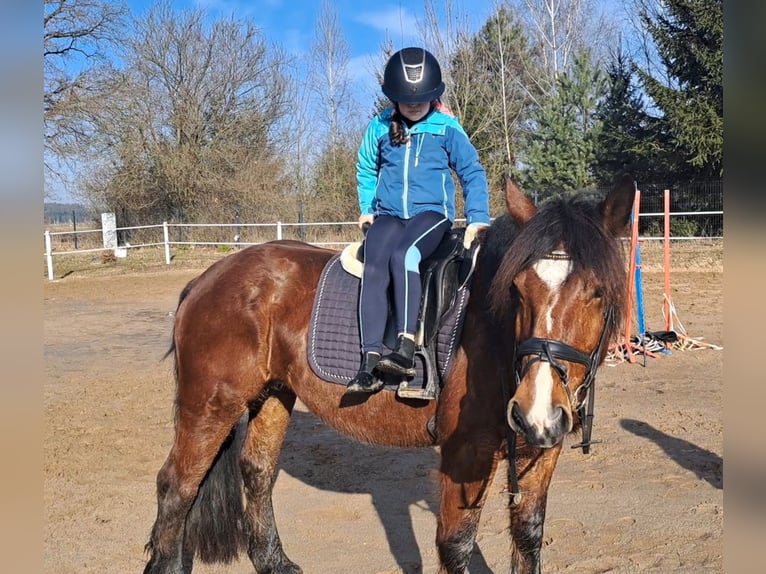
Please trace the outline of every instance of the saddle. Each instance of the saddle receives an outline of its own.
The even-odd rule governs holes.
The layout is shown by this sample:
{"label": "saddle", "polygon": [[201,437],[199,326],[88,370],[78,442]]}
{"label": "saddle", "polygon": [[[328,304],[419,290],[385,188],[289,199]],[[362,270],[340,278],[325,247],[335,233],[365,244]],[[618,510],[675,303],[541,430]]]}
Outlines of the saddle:
{"label": "saddle", "polygon": [[444,237],[434,253],[423,261],[420,268],[422,284],[422,296],[415,337],[416,347],[416,356],[423,361],[426,372],[425,387],[410,386],[410,382],[406,380],[400,383],[398,390],[400,396],[418,398],[435,398],[441,385],[437,386],[437,363],[436,350],[439,328],[456,302],[460,286],[469,278],[473,267],[473,259],[467,257],[463,243],[464,228],[450,230]]}
{"label": "saddle", "polygon": [[[400,397],[429,400],[437,398],[460,338],[464,308],[468,298],[470,282],[474,266],[476,246],[467,251],[463,246],[463,228],[456,228],[447,232],[434,253],[420,263],[422,295],[415,337],[416,375],[412,380],[384,380],[388,389],[395,390]],[[336,255],[328,263],[322,273],[309,328],[309,361],[315,373],[325,380],[346,384],[356,373],[358,366],[358,295],[360,268],[347,272],[340,267],[340,255]],[[393,348],[396,336],[393,319],[390,315],[384,343],[389,349]],[[357,244],[355,258],[362,263],[364,250]],[[348,267],[348,261],[342,266]]]}

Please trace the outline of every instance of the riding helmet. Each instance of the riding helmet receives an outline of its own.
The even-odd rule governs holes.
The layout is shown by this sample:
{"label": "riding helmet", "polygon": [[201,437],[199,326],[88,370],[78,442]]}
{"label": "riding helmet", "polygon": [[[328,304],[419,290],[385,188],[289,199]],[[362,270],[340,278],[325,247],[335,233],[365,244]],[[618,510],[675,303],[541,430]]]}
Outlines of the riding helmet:
{"label": "riding helmet", "polygon": [[384,72],[382,91],[392,102],[401,103],[414,103],[429,102],[435,100],[441,96],[445,88],[439,63],[431,53],[422,48],[408,47],[393,54],[386,65]]}

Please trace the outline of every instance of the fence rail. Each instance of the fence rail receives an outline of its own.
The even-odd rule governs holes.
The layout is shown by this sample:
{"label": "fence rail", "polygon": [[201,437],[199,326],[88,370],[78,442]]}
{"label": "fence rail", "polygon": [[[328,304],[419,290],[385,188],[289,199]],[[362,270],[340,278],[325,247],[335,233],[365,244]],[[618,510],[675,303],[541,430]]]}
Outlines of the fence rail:
{"label": "fence rail", "polygon": [[[142,226],[116,227],[118,248],[104,247],[105,239],[101,228],[69,230],[62,230],[60,225],[44,231],[45,259],[48,280],[54,280],[54,258],[100,253],[105,257],[121,258],[128,256],[128,251],[152,248],[161,248],[165,264],[172,265],[173,251],[197,246],[214,247],[223,254],[238,248],[264,243],[276,239],[295,239],[322,247],[339,248],[360,239],[356,221],[344,222],[276,223],[225,223],[217,224],[164,222],[160,224]],[[717,211],[690,211],[670,212],[670,237],[672,241],[680,240],[723,239],[723,210]],[[663,222],[664,213],[660,212],[639,213],[639,239],[643,241],[664,240]],[[455,224],[462,225],[465,220],[457,219]]]}

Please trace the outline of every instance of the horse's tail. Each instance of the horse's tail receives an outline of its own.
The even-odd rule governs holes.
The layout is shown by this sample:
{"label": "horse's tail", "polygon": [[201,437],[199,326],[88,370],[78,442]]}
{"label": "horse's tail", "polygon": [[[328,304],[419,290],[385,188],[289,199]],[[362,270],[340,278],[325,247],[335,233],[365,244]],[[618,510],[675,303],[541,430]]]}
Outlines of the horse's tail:
{"label": "horse's tail", "polygon": [[[197,278],[194,278],[188,282],[179,295],[179,299],[176,308],[176,316],[179,307],[190,292]],[[174,354],[175,350],[175,323],[174,323],[171,335],[171,344],[167,352],[163,355],[163,359],[166,359],[170,355]]]}
{"label": "horse's tail", "polygon": [[201,485],[186,522],[186,541],[190,548],[195,548],[200,560],[207,563],[230,563],[236,559],[240,553],[246,551],[249,536],[244,529],[248,523],[244,516],[243,494],[243,480],[239,463],[239,456],[247,434],[249,413],[245,413],[240,419],[223,445]]}

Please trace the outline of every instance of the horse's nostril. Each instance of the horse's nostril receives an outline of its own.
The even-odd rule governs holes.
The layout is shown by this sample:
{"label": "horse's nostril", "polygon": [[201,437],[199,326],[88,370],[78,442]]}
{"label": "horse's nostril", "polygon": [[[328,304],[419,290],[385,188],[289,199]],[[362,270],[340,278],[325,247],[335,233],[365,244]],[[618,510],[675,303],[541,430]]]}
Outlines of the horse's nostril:
{"label": "horse's nostril", "polygon": [[517,428],[517,430],[522,430],[526,429],[525,421],[517,403],[513,403],[510,410],[511,419]]}
{"label": "horse's nostril", "polygon": [[563,407],[559,407],[557,410],[557,416],[556,421],[565,432],[570,432],[572,424],[572,420],[570,415],[568,411]]}

